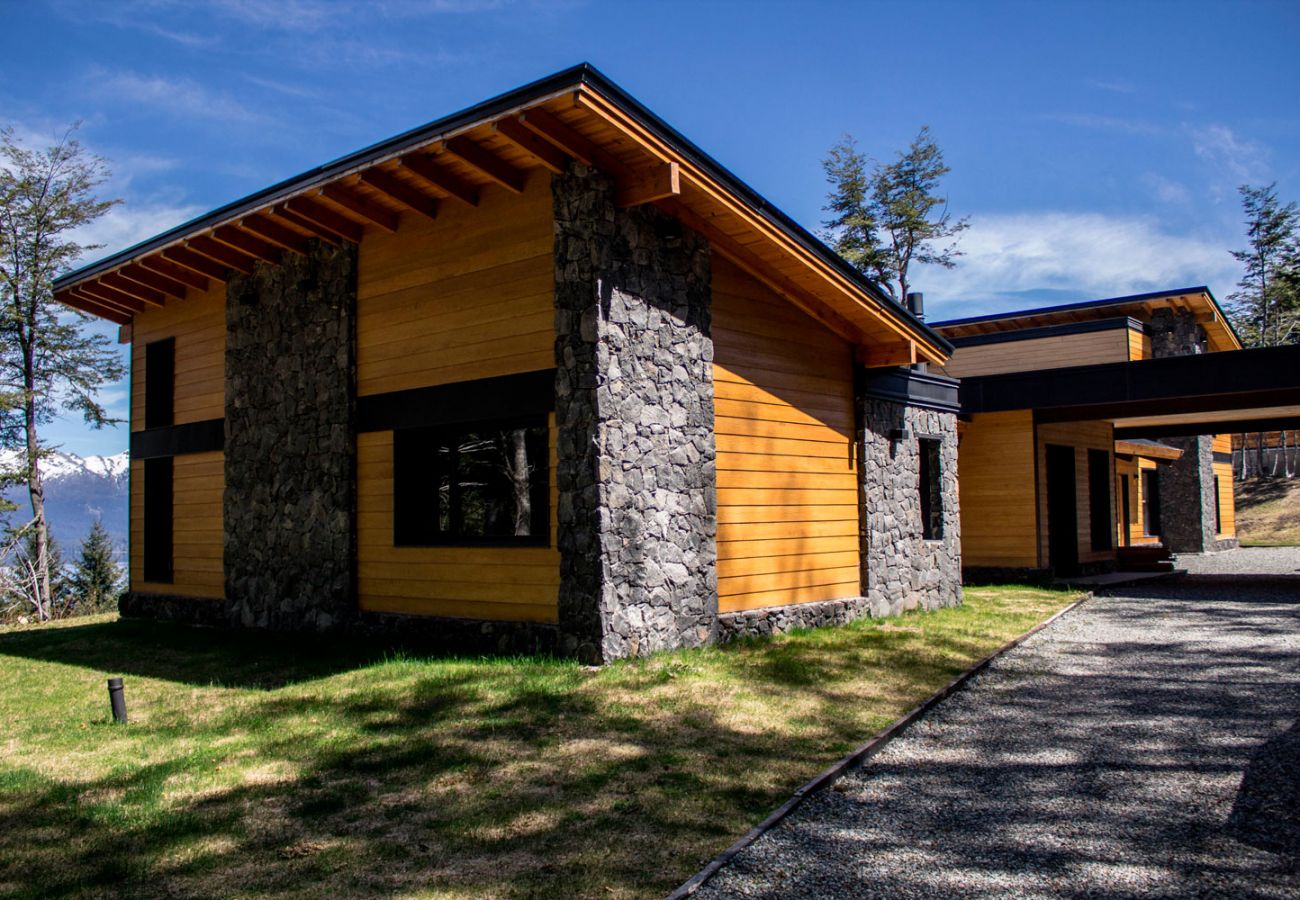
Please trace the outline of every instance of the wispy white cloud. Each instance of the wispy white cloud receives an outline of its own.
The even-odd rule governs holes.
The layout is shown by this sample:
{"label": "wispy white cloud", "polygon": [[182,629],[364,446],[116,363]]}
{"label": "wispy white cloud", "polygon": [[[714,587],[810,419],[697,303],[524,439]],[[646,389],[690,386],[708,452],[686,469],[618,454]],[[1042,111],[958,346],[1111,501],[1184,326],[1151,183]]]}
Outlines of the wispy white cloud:
{"label": "wispy white cloud", "polygon": [[1185,206],[1191,202],[1191,191],[1182,183],[1153,172],[1148,172],[1141,175],[1141,180],[1158,202],[1169,205]]}
{"label": "wispy white cloud", "polygon": [[147,75],[131,71],[115,71],[93,70],[89,77],[91,91],[101,97],[146,106],[176,116],[233,123],[254,123],[264,120],[265,116],[246,106],[227,94],[211,90],[191,80]]}
{"label": "wispy white cloud", "polygon": [[115,206],[103,216],[71,233],[70,238],[85,246],[102,245],[100,249],[88,251],[79,263],[87,263],[124,249],[195,217],[205,210],[201,206],[190,204],[175,204],[130,202]]}
{"label": "wispy white cloud", "polygon": [[1137,89],[1132,83],[1122,80],[1101,80],[1091,79],[1086,83],[1090,86],[1096,89],[1113,93],[1128,94],[1132,94],[1136,93]]}
{"label": "wispy white cloud", "polygon": [[1055,301],[1083,300],[1202,283],[1225,293],[1236,280],[1236,265],[1227,252],[1231,240],[1170,231],[1153,217],[1118,217],[1095,213],[1039,212],[1017,214],[972,216],[970,229],[962,236],[961,247],[965,254],[953,270],[925,268],[915,274],[913,282],[926,292],[937,317],[944,318],[1015,308],[1014,299],[1030,295],[1051,296]]}
{"label": "wispy white cloud", "polygon": [[1167,133],[1167,129],[1155,123],[1143,120],[1096,114],[1076,113],[1061,113],[1047,115],[1048,120],[1076,127],[1093,130],[1101,130],[1147,136],[1155,136]]}
{"label": "wispy white cloud", "polygon": [[1231,128],[1220,124],[1213,124],[1206,126],[1184,125],[1192,140],[1194,151],[1198,157],[1223,171],[1238,181],[1251,182],[1266,179],[1268,152],[1263,145],[1237,135]]}

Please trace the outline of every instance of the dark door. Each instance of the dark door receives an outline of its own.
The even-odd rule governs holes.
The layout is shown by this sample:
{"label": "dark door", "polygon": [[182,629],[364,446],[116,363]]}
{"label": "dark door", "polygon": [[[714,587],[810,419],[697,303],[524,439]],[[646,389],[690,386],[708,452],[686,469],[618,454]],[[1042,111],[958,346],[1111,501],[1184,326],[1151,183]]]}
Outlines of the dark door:
{"label": "dark door", "polygon": [[1066,576],[1078,574],[1078,530],[1076,496],[1075,452],[1073,447],[1054,445],[1046,446],[1049,564],[1058,576]]}
{"label": "dark door", "polygon": [[1129,546],[1131,542],[1130,531],[1131,526],[1130,497],[1130,476],[1125,474],[1121,476],[1121,531],[1120,540],[1121,546]]}
{"label": "dark door", "polygon": [[1157,472],[1153,470],[1143,470],[1142,475],[1144,533],[1149,536],[1157,536],[1161,534],[1159,483]]}

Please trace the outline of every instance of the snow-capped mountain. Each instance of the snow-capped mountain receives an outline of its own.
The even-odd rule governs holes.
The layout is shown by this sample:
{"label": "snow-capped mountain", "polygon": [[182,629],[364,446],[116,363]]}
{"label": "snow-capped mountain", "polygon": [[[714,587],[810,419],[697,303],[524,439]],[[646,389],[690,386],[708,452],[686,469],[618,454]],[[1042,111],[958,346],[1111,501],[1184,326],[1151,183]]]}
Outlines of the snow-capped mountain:
{"label": "snow-capped mountain", "polygon": [[[129,498],[128,489],[129,458],[126,452],[110,456],[92,455],[84,458],[70,453],[57,451],[40,463],[45,493],[47,518],[56,541],[60,544],[67,559],[71,560],[95,519],[99,518],[112,537],[120,552],[124,553],[127,539]],[[20,524],[30,519],[30,503],[25,485],[17,485],[4,490],[4,497],[17,505],[19,509],[7,516],[11,523]],[[11,471],[18,465],[18,451],[0,451],[0,470]]]}

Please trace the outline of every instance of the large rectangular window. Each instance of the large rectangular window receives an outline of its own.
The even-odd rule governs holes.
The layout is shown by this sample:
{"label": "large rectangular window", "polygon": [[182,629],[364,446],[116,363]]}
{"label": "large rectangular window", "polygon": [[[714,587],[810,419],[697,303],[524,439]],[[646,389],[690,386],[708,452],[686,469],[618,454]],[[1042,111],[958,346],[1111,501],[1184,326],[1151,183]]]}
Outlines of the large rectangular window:
{"label": "large rectangular window", "polygon": [[173,459],[169,457],[145,459],[143,492],[144,508],[143,533],[143,581],[157,583],[171,583],[173,578]]}
{"label": "large rectangular window", "polygon": [[940,540],[943,536],[943,510],[942,491],[941,444],[940,440],[923,438],[918,440],[919,448],[919,488],[923,538],[927,540]]}
{"label": "large rectangular window", "polygon": [[145,349],[145,390],[144,427],[148,429],[171,426],[174,422],[175,340],[170,338],[148,343]]}
{"label": "large rectangular window", "polygon": [[511,544],[544,545],[549,542],[549,487],[548,428],[545,416],[398,430],[394,431],[394,540],[399,547],[457,544]]}
{"label": "large rectangular window", "polygon": [[1088,449],[1088,460],[1091,547],[1094,551],[1107,550],[1113,548],[1113,526],[1111,508],[1112,483],[1110,473],[1110,453],[1104,450]]}

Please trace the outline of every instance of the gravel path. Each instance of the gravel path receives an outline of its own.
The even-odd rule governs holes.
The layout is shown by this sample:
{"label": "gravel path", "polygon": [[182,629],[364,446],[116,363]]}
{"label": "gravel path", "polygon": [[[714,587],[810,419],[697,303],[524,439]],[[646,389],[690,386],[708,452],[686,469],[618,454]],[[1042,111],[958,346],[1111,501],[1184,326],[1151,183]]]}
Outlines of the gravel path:
{"label": "gravel path", "polygon": [[1093,599],[1005,656],[872,761],[815,798],[745,851],[701,889],[701,897],[972,897],[1185,896],[1300,897],[1300,579],[1192,577]]}

